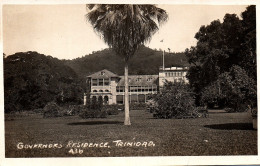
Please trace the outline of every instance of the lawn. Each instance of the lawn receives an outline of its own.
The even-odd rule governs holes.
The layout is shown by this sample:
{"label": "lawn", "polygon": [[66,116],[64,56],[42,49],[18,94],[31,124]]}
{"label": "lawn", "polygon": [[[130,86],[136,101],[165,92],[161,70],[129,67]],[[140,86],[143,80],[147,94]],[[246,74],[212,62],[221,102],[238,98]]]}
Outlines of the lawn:
{"label": "lawn", "polygon": [[[44,119],[40,114],[25,116],[18,116],[14,117],[6,116],[5,123],[5,135],[6,157],[65,157],[122,156],[177,156],[190,155],[194,156],[207,155],[257,155],[257,131],[252,129],[252,121],[247,113],[227,113],[220,110],[210,111],[209,118],[185,119],[154,119],[152,115],[146,111],[134,110],[130,112],[132,126],[123,126],[124,114],[122,113],[103,119],[82,119],[76,116],[53,118]],[[46,144],[51,147],[49,149],[38,144]],[[113,142],[121,139],[122,143]],[[31,149],[28,145],[35,147]],[[73,141],[74,145],[69,141]]]}

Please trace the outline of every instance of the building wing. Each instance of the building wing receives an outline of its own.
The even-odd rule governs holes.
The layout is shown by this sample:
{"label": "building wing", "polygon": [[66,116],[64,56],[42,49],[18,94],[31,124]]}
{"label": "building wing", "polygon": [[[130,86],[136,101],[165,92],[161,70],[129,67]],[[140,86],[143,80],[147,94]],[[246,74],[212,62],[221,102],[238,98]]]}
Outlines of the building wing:
{"label": "building wing", "polygon": [[96,72],[86,77],[88,77],[94,79],[106,79],[114,77],[120,77],[118,75],[112,72],[107,70],[108,69],[103,69],[103,70]]}
{"label": "building wing", "polygon": [[[129,82],[129,86],[157,86],[158,84],[158,75],[130,75],[128,76]],[[124,86],[125,81],[124,76],[119,76],[120,80],[117,85],[118,86]]]}

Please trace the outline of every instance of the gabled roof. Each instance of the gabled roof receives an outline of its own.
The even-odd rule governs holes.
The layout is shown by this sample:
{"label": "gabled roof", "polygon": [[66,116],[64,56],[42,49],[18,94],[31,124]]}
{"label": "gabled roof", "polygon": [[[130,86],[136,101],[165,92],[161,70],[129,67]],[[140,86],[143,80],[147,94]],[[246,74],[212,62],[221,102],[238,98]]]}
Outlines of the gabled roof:
{"label": "gabled roof", "polygon": [[119,76],[111,72],[106,69],[102,69],[104,70],[99,71],[88,76],[86,77],[91,77],[93,79],[99,79],[102,78],[100,79],[104,78],[119,77]]}
{"label": "gabled roof", "polygon": [[[158,77],[160,76],[156,75],[130,75],[128,76],[129,80],[129,86],[156,86],[158,85],[157,81],[158,83]],[[121,79],[120,80],[117,85],[118,86],[124,86],[124,76],[120,76]]]}

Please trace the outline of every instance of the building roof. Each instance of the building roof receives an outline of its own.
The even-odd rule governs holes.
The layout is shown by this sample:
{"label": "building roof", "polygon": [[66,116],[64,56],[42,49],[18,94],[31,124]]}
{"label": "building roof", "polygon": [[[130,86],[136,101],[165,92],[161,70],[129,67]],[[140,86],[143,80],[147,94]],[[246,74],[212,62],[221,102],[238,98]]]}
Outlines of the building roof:
{"label": "building roof", "polygon": [[[129,86],[156,86],[158,85],[157,81],[158,83],[158,77],[160,76],[156,75],[130,75],[128,76],[129,80]],[[124,76],[120,76],[121,79],[120,80],[117,85],[118,86],[124,86],[124,80],[125,82]]]}
{"label": "building roof", "polygon": [[160,66],[159,69],[160,73],[162,71],[188,71],[189,69],[189,67],[166,67],[164,68]]}
{"label": "building roof", "polygon": [[99,71],[88,76],[86,77],[91,77],[93,79],[97,79],[108,78],[115,77],[119,77],[119,76],[111,72],[106,69],[102,69],[104,70]]}

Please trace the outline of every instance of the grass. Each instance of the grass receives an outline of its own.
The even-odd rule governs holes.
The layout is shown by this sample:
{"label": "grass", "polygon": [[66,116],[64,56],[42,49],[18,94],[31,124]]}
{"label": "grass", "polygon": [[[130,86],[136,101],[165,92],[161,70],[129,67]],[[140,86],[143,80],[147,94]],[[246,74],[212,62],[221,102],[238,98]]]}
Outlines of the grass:
{"label": "grass", "polygon": [[[105,156],[109,157],[116,156],[185,156],[191,155],[193,156],[208,155],[257,155],[257,131],[252,129],[252,120],[247,113],[226,113],[222,111],[209,111],[209,118],[185,119],[154,119],[151,113],[139,110],[137,111],[134,110],[130,112],[132,126],[123,126],[124,114],[114,115],[104,119],[82,119],[77,116],[52,118],[46,119],[42,118],[42,115],[37,114],[28,116],[21,116],[11,117],[6,114],[5,127],[5,135],[6,157],[82,157]],[[109,148],[92,147],[88,148],[78,148],[83,150],[82,154],[73,154],[69,153],[70,149],[65,147],[69,141],[87,143],[93,142],[94,143],[108,142]],[[20,141],[26,144],[48,144],[53,143],[62,144],[63,148],[57,149],[50,148],[44,149],[17,149],[17,145]],[[117,147],[113,141],[118,140],[133,142],[147,142],[152,141],[156,146],[148,147]]]}

